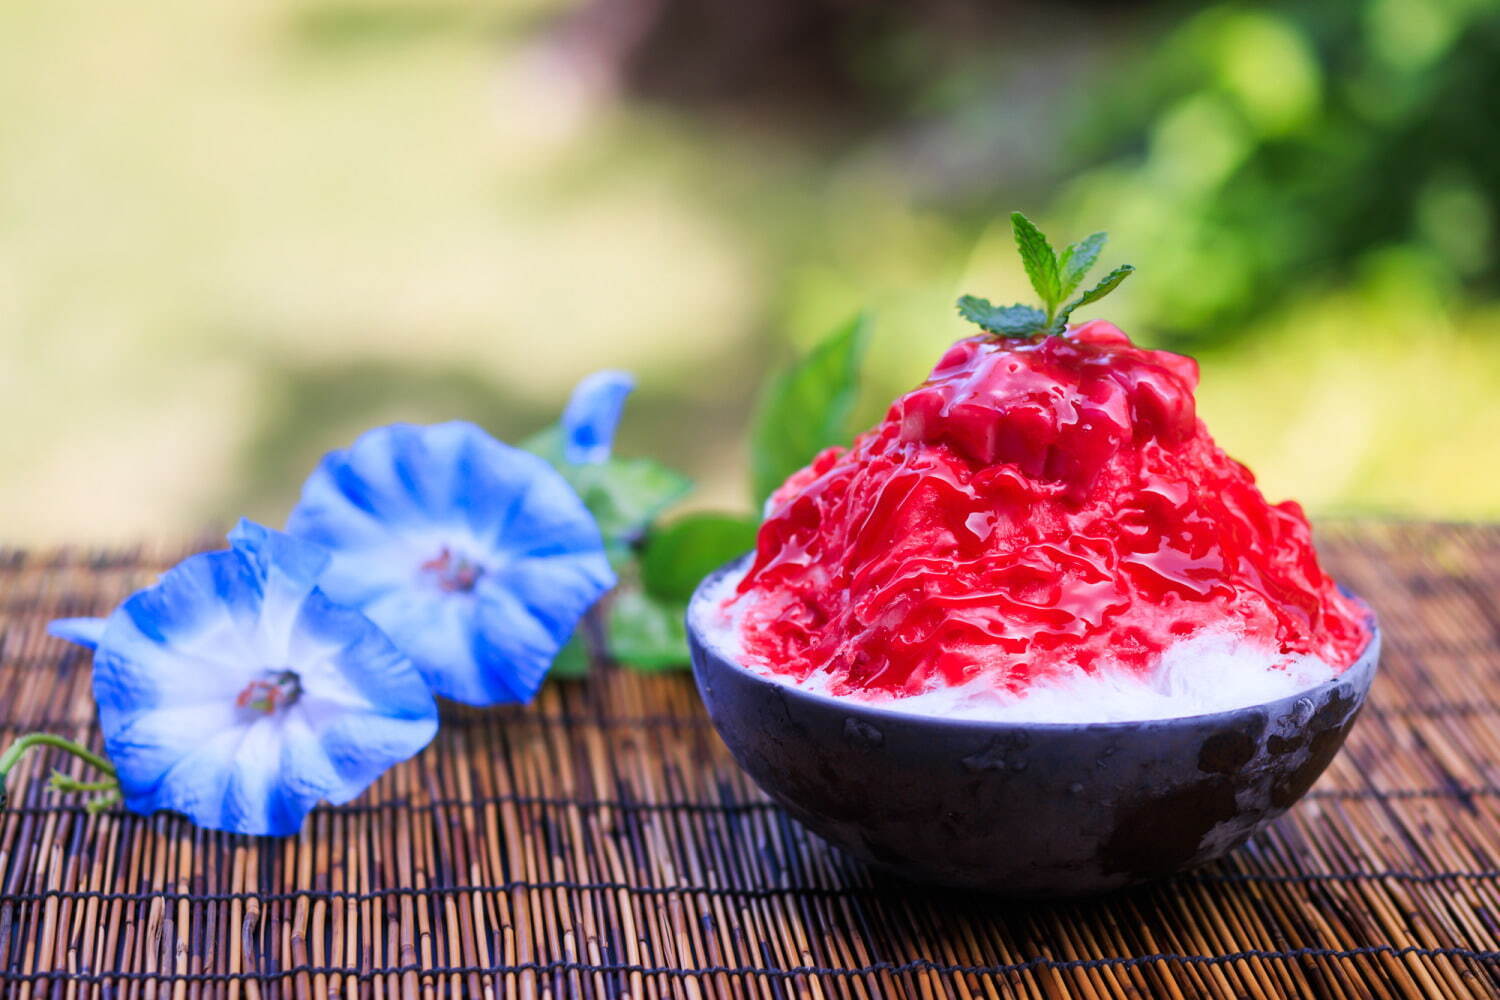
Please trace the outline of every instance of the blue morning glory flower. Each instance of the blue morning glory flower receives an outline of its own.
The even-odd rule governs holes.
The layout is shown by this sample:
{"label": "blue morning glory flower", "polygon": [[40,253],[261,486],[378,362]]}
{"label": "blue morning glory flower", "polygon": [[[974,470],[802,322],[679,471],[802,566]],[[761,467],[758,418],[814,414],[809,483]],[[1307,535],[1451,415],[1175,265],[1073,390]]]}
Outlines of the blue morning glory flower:
{"label": "blue morning glory flower", "polygon": [[610,456],[613,439],[627,398],[635,387],[634,377],[623,371],[603,370],[584,377],[575,388],[561,418],[564,440],[564,456],[567,462],[577,465],[596,464],[606,461]]}
{"label": "blue morning glory flower", "polygon": [[365,615],[334,603],[314,584],[330,558],[320,547],[243,520],[229,537],[231,549],[191,556],[102,619],[64,619],[49,627],[53,634],[94,648],[94,692],[106,745],[127,807],[137,812],[176,811],[205,827],[249,834],[291,835],[319,800],[342,804],[356,797],[389,767],[422,749],[437,731],[436,705],[416,668]]}
{"label": "blue morning glory flower", "polygon": [[319,583],[334,599],[363,610],[416,664],[436,693],[471,704],[528,701],[535,695],[553,659],[590,606],[615,584],[598,526],[574,490],[543,458],[501,443],[471,423],[453,422],[432,426],[395,425],[366,432],[349,449],[328,454],[306,483],[299,503],[288,520],[288,532],[330,548],[334,558]]}

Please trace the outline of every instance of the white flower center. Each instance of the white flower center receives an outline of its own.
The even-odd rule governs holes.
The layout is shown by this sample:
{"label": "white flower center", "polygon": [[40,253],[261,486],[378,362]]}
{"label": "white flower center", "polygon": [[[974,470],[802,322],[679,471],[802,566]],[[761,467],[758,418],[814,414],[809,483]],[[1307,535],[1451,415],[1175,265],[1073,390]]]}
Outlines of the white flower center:
{"label": "white flower center", "polygon": [[263,677],[250,681],[236,697],[236,706],[243,710],[269,716],[296,703],[302,692],[300,678],[293,670],[267,671]]}
{"label": "white flower center", "polygon": [[449,546],[443,545],[438,555],[420,564],[422,571],[431,575],[441,590],[450,593],[467,593],[472,591],[485,570],[481,564],[451,550]]}

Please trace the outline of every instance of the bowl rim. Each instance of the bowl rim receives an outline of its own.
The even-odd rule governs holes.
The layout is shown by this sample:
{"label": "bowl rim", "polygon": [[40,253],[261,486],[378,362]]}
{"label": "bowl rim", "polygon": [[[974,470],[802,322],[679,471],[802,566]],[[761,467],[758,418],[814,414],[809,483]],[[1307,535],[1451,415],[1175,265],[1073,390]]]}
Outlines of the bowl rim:
{"label": "bowl rim", "polygon": [[755,556],[754,549],[727,562],[704,577],[695,588],[684,614],[695,676],[700,670],[698,663],[700,653],[718,659],[741,677],[821,709],[863,716],[885,724],[912,724],[933,725],[943,729],[982,730],[995,733],[1029,731],[1060,732],[1084,729],[1098,732],[1136,730],[1144,726],[1197,726],[1216,720],[1232,720],[1252,712],[1269,712],[1278,706],[1307,698],[1317,700],[1317,695],[1351,683],[1366,689],[1357,701],[1362,705],[1379,663],[1382,635],[1376,613],[1367,602],[1337,582],[1340,592],[1354,601],[1365,611],[1369,640],[1354,661],[1341,673],[1316,685],[1272,699],[1218,711],[1170,717],[1092,722],[1056,722],[989,719],[932,715],[889,708],[810,691],[754,671],[699,631],[695,621],[709,588]]}

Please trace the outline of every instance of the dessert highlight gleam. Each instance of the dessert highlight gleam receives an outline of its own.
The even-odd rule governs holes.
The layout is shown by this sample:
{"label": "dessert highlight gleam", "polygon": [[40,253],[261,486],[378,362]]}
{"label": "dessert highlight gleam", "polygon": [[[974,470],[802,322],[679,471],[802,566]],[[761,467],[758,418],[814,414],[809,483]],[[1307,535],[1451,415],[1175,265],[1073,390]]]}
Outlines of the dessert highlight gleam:
{"label": "dessert highlight gleam", "polygon": [[772,496],[752,564],[731,579],[702,629],[752,670],[806,689],[920,714],[1034,721],[1102,721],[1178,717],[1262,702],[1320,684],[1353,664],[1369,640],[1364,608],[1342,594],[1318,564],[1306,519],[1297,503],[1268,504],[1249,471],[1218,448],[1195,411],[1196,363],[1187,357],[1137,347],[1111,323],[1096,321],[1057,331],[972,336],[953,345],[922,385],[894,401],[885,419],[845,449],[828,449]]}

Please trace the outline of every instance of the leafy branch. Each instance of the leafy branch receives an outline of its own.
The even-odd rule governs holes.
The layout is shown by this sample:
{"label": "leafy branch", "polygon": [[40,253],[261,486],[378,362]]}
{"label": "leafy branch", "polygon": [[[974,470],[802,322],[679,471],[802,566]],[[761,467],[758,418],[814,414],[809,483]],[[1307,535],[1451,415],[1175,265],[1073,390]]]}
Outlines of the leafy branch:
{"label": "leafy branch", "polygon": [[1081,285],[1085,277],[1097,262],[1107,238],[1105,233],[1095,233],[1076,243],[1068,245],[1058,255],[1042,232],[1019,210],[1011,218],[1016,244],[1031,285],[1042,301],[1043,308],[1020,304],[998,307],[986,299],[965,295],[958,300],[957,307],[961,316],[993,334],[1009,337],[1063,334],[1074,310],[1099,300],[1120,285],[1135,269],[1129,265],[1117,266],[1095,285],[1070,301],[1066,301]]}

